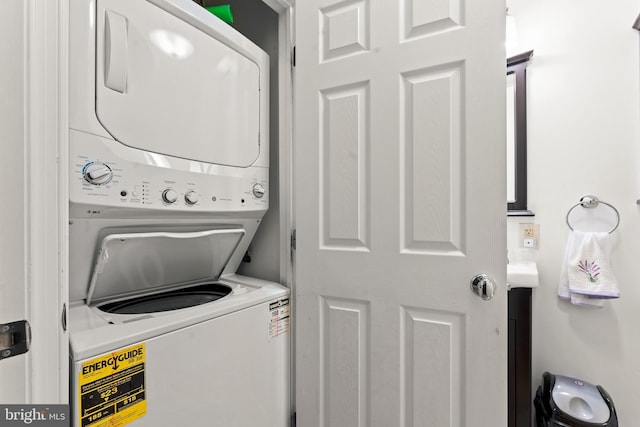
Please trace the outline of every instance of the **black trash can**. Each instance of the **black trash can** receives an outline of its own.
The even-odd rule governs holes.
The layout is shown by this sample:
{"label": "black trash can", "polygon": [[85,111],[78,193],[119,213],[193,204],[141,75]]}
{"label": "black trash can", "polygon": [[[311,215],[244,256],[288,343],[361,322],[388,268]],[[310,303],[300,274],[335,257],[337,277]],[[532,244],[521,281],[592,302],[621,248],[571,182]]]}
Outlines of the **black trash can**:
{"label": "black trash can", "polygon": [[602,386],[598,386],[573,378],[551,374],[546,371],[543,375],[543,384],[538,388],[534,402],[536,413],[536,427],[618,427],[617,415],[612,399]]}

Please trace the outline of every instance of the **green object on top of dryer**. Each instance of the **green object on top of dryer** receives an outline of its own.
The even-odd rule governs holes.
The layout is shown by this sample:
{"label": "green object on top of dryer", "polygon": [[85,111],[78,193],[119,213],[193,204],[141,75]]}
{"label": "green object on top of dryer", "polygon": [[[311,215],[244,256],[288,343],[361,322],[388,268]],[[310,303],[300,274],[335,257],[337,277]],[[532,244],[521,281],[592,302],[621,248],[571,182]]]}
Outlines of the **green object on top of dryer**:
{"label": "green object on top of dryer", "polygon": [[228,5],[210,6],[204,8],[219,18],[228,23],[231,24],[234,22],[232,13],[230,5],[226,4]]}

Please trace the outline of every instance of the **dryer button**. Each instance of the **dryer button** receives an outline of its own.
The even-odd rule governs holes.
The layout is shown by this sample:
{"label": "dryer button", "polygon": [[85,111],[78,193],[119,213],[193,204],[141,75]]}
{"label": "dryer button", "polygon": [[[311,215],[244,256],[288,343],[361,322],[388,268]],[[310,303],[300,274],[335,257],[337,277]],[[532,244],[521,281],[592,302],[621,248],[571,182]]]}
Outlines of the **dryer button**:
{"label": "dryer button", "polygon": [[170,204],[177,202],[178,196],[177,192],[171,189],[167,189],[163,191],[162,196],[163,201]]}
{"label": "dryer button", "polygon": [[185,195],[184,197],[185,201],[188,205],[195,205],[198,201],[198,195],[193,191],[188,191]]}

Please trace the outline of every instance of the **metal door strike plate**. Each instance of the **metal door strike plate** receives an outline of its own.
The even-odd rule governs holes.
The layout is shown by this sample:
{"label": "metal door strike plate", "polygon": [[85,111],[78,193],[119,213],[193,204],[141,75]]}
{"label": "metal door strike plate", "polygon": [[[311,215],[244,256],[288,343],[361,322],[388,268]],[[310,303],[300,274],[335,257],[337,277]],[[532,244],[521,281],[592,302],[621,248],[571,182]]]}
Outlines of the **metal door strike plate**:
{"label": "metal door strike plate", "polygon": [[1,360],[28,352],[30,347],[31,339],[31,332],[29,323],[25,320],[4,324],[0,324],[0,360]]}

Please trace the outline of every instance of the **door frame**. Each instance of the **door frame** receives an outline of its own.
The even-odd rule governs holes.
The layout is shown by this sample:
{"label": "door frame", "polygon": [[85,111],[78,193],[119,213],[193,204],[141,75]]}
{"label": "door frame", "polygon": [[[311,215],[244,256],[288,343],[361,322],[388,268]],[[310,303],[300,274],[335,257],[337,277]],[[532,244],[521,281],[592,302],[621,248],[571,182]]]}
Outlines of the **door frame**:
{"label": "door frame", "polygon": [[[291,290],[291,296],[295,293],[293,254],[295,247],[294,236],[295,224],[295,213],[293,205],[293,179],[294,168],[293,161],[294,155],[293,140],[294,124],[293,101],[294,97],[293,88],[293,79],[295,35],[294,0],[261,0],[278,14],[278,48],[279,56],[278,60],[279,98],[279,170],[279,217],[280,240],[279,248],[280,256],[280,283],[287,287]],[[291,321],[290,336],[290,359],[291,363],[290,372],[290,398],[291,426],[295,426],[296,396],[295,390],[296,376],[295,343],[295,324]],[[295,301],[292,302],[290,315],[293,320],[296,312]]]}
{"label": "door frame", "polygon": [[23,177],[19,177],[25,192],[26,280],[26,313],[31,326],[31,348],[27,355],[25,378],[25,403],[55,404],[68,402],[68,334],[64,324],[68,302],[68,205],[63,201],[68,200],[67,169],[68,107],[68,0],[53,2],[46,0],[26,0],[25,27],[25,129],[24,147],[26,160]]}
{"label": "door frame", "polygon": [[280,242],[280,282],[284,285],[291,288],[293,281],[293,271],[291,251],[291,235],[295,227],[292,192],[293,178],[293,67],[294,26],[293,0],[261,0],[278,14],[278,46],[279,112],[279,178]]}

